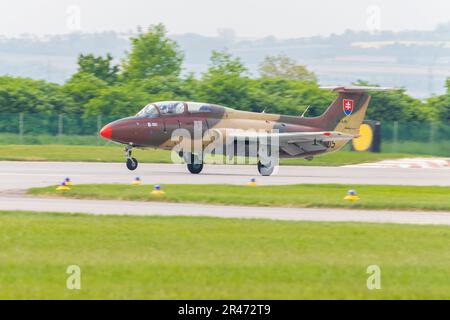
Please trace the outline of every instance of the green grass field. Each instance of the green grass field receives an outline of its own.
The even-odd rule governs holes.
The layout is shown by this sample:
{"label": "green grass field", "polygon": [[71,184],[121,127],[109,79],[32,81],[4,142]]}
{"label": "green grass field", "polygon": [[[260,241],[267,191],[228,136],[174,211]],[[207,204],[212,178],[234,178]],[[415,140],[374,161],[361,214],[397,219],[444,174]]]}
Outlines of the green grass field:
{"label": "green grass field", "polygon": [[9,145],[13,142],[26,145],[83,145],[87,146],[106,145],[111,143],[108,140],[104,139],[98,135],[77,135],[73,134],[67,135],[60,135],[38,134],[26,134],[21,137],[20,135],[11,133],[0,133],[0,145]]}
{"label": "green grass field", "polygon": [[[443,226],[427,226],[345,223],[286,222],[280,221],[174,217],[140,217],[96,216],[17,212],[0,212],[0,244],[0,299],[263,299],[415,299],[450,298],[450,252],[448,248],[450,228]],[[69,265],[78,265],[81,269],[81,290],[66,290],[66,270]],[[381,290],[368,290],[366,286],[368,265],[378,265],[381,269]]]}
{"label": "green grass field", "polygon": [[[69,191],[63,193],[55,190],[55,186],[40,188],[32,188],[28,192],[33,195],[60,196],[78,198],[151,201],[187,202],[234,205],[269,206],[298,207],[363,208],[372,209],[434,210],[450,210],[450,187],[389,186],[385,185],[374,186],[366,185],[335,185],[331,184],[303,185],[260,186],[254,187],[249,186],[221,185],[162,185],[166,193],[163,197],[149,194],[154,186],[148,185],[134,186],[130,185],[108,184],[94,184],[92,185],[76,185]],[[348,202],[343,199],[349,189],[356,189],[361,199],[356,202]]]}
{"label": "green grass field", "polygon": [[435,141],[419,141],[400,141],[396,143],[389,141],[384,141],[382,145],[382,152],[407,153],[413,154],[412,153],[424,155],[431,155],[443,157],[450,157],[450,141],[447,136],[446,140],[442,139]]}
{"label": "green grass field", "polygon": [[[124,162],[125,158],[123,148],[118,146],[90,146],[56,145],[0,145],[0,160],[33,161],[75,161],[98,162]],[[307,161],[301,158],[297,159],[282,159],[280,164],[291,165],[320,166],[336,166],[378,161],[386,159],[391,159],[409,157],[415,156],[410,154],[386,153],[361,153],[345,151],[340,151],[335,153],[329,154],[315,158],[313,161]],[[170,152],[166,151],[153,149],[141,150],[133,150],[134,156],[142,163],[171,163]]]}

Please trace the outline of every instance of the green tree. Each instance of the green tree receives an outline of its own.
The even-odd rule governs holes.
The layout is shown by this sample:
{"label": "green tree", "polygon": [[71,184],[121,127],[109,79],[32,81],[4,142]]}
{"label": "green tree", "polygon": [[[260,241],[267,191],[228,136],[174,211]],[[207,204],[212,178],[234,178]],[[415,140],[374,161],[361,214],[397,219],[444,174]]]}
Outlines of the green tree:
{"label": "green tree", "polygon": [[46,82],[42,80],[36,80],[25,78],[5,76],[0,77],[0,112],[5,113],[17,113],[21,112],[34,113],[53,114],[66,111],[72,107],[73,103],[71,97],[65,95],[60,86],[56,84]]}
{"label": "green tree", "polygon": [[196,100],[197,85],[198,81],[190,75],[184,79],[174,76],[156,76],[151,78],[137,81],[134,81],[132,85],[137,90],[144,92],[154,101],[173,100]]}
{"label": "green tree", "polygon": [[117,81],[119,69],[119,66],[112,64],[113,58],[109,53],[104,59],[101,55],[97,57],[92,54],[85,54],[87,55],[80,54],[78,58],[78,72],[80,73],[91,74],[107,83],[111,84]]}
{"label": "green tree", "polygon": [[259,65],[259,70],[261,77],[280,78],[289,80],[312,81],[318,81],[314,73],[307,70],[305,66],[298,64],[292,59],[284,55],[278,55],[276,56],[270,56],[266,57],[264,61]]}
{"label": "green tree", "polygon": [[446,94],[429,98],[428,103],[431,109],[435,114],[435,120],[449,123],[450,121],[450,77],[446,82],[447,91]]}
{"label": "green tree", "polygon": [[305,116],[308,117],[320,115],[337,95],[332,92],[320,89],[317,83],[308,81],[304,81],[288,80],[280,78],[261,78],[253,81],[250,90],[251,104],[250,109],[253,111],[264,111],[270,113],[274,113],[299,116],[309,107]]}
{"label": "green tree", "polygon": [[123,61],[123,72],[126,79],[145,79],[156,76],[177,76],[181,71],[181,67],[183,60],[183,54],[179,49],[177,43],[167,37],[167,33],[165,27],[161,24],[150,26],[147,32],[139,34],[137,38],[131,38],[131,52],[127,54],[127,58]]}
{"label": "green tree", "polygon": [[245,110],[249,110],[248,88],[250,80],[247,75],[247,70],[242,63],[239,58],[232,57],[228,52],[223,52],[213,51],[210,61],[210,65],[207,71],[203,73],[199,89],[198,95],[200,99],[206,101]]}
{"label": "green tree", "polygon": [[102,89],[97,97],[90,99],[86,106],[86,115],[90,116],[95,115],[103,115],[120,117],[131,116],[135,114],[145,105],[151,101],[150,96],[142,90],[136,90],[136,88],[131,85],[120,85],[116,86],[112,86]]}
{"label": "green tree", "polygon": [[[424,121],[430,120],[432,116],[429,109],[425,103],[418,99],[413,98],[406,94],[406,90],[404,89],[397,90],[386,92],[374,92],[370,94],[372,98],[368,109],[366,119],[385,121],[403,121],[407,122]],[[359,80],[354,85],[370,86],[374,86],[367,82]]]}
{"label": "green tree", "polygon": [[3,132],[12,132],[17,133],[19,128],[18,113],[24,112],[25,116],[25,122],[32,125],[25,125],[26,134],[56,133],[58,129],[58,114],[64,113],[73,108],[74,103],[70,96],[64,93],[59,85],[50,83],[40,80],[34,80],[26,78],[4,76],[0,78],[0,111],[2,115],[0,119],[0,126]]}
{"label": "green tree", "polygon": [[70,77],[72,78],[66,82],[63,87],[63,91],[73,99],[74,105],[70,112],[77,114],[83,114],[86,106],[89,101],[94,98],[100,95],[100,91],[108,87],[108,83],[100,79],[91,73],[79,72]]}
{"label": "green tree", "polygon": [[129,116],[137,113],[143,107],[151,102],[170,100],[195,100],[194,95],[194,86],[196,86],[196,80],[190,77],[183,79],[173,76],[157,76],[148,79],[140,80],[131,80],[125,83],[118,85],[106,87],[100,90],[98,95],[97,95],[87,103],[87,115],[94,115]]}

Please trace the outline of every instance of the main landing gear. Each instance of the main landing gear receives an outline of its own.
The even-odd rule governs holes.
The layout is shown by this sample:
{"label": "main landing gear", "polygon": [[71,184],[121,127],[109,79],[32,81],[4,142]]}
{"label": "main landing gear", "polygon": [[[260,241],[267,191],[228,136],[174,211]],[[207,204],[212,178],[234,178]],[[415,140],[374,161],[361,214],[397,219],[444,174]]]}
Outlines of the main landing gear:
{"label": "main landing gear", "polygon": [[270,164],[262,164],[261,160],[260,162],[259,160],[257,165],[259,173],[263,176],[270,176],[273,172],[275,168],[275,165],[271,162],[268,163]]}
{"label": "main landing gear", "polygon": [[186,161],[187,163],[187,167],[190,173],[194,174],[198,174],[202,171],[203,167],[203,162],[197,155],[191,154],[190,153],[190,158],[186,159],[191,161]]}
{"label": "main landing gear", "polygon": [[197,155],[190,153],[185,153],[181,151],[179,154],[180,157],[184,159],[184,160],[187,164],[187,168],[190,173],[194,174],[198,174],[202,171],[203,167],[203,160],[198,157]]}
{"label": "main landing gear", "polygon": [[257,165],[258,171],[262,176],[270,176],[274,172],[275,168],[278,163],[278,158],[272,156],[271,148],[270,148],[266,145],[263,144],[259,146],[258,155],[258,161]]}
{"label": "main landing gear", "polygon": [[138,163],[137,159],[132,157],[132,148],[134,148],[130,145],[129,145],[125,147],[126,161],[126,165],[128,169],[132,171],[136,169],[138,167]]}

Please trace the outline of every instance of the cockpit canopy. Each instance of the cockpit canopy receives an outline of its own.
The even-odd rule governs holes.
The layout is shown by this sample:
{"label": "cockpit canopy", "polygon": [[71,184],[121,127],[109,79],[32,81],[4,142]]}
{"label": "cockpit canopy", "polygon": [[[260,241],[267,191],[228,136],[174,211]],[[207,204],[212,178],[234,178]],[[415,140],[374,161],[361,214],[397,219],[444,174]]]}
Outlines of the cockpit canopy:
{"label": "cockpit canopy", "polygon": [[136,116],[149,117],[157,117],[159,116],[159,112],[157,108],[152,104],[148,104],[150,105],[145,106],[142,110],[138,112]]}
{"label": "cockpit canopy", "polygon": [[158,117],[161,115],[166,115],[181,114],[187,112],[193,113],[197,113],[212,112],[213,109],[212,105],[204,103],[192,102],[169,101],[159,102],[151,103],[144,107],[136,116],[149,117]]}

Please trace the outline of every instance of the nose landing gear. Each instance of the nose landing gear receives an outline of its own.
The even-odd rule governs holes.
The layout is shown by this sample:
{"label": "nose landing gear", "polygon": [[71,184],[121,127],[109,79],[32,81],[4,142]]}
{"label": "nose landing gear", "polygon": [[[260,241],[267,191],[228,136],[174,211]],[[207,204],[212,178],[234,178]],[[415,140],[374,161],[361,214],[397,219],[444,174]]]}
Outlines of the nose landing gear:
{"label": "nose landing gear", "polygon": [[129,145],[125,147],[126,161],[126,165],[128,169],[132,171],[136,169],[138,167],[138,163],[137,159],[132,157],[132,148],[134,148],[130,145]]}

